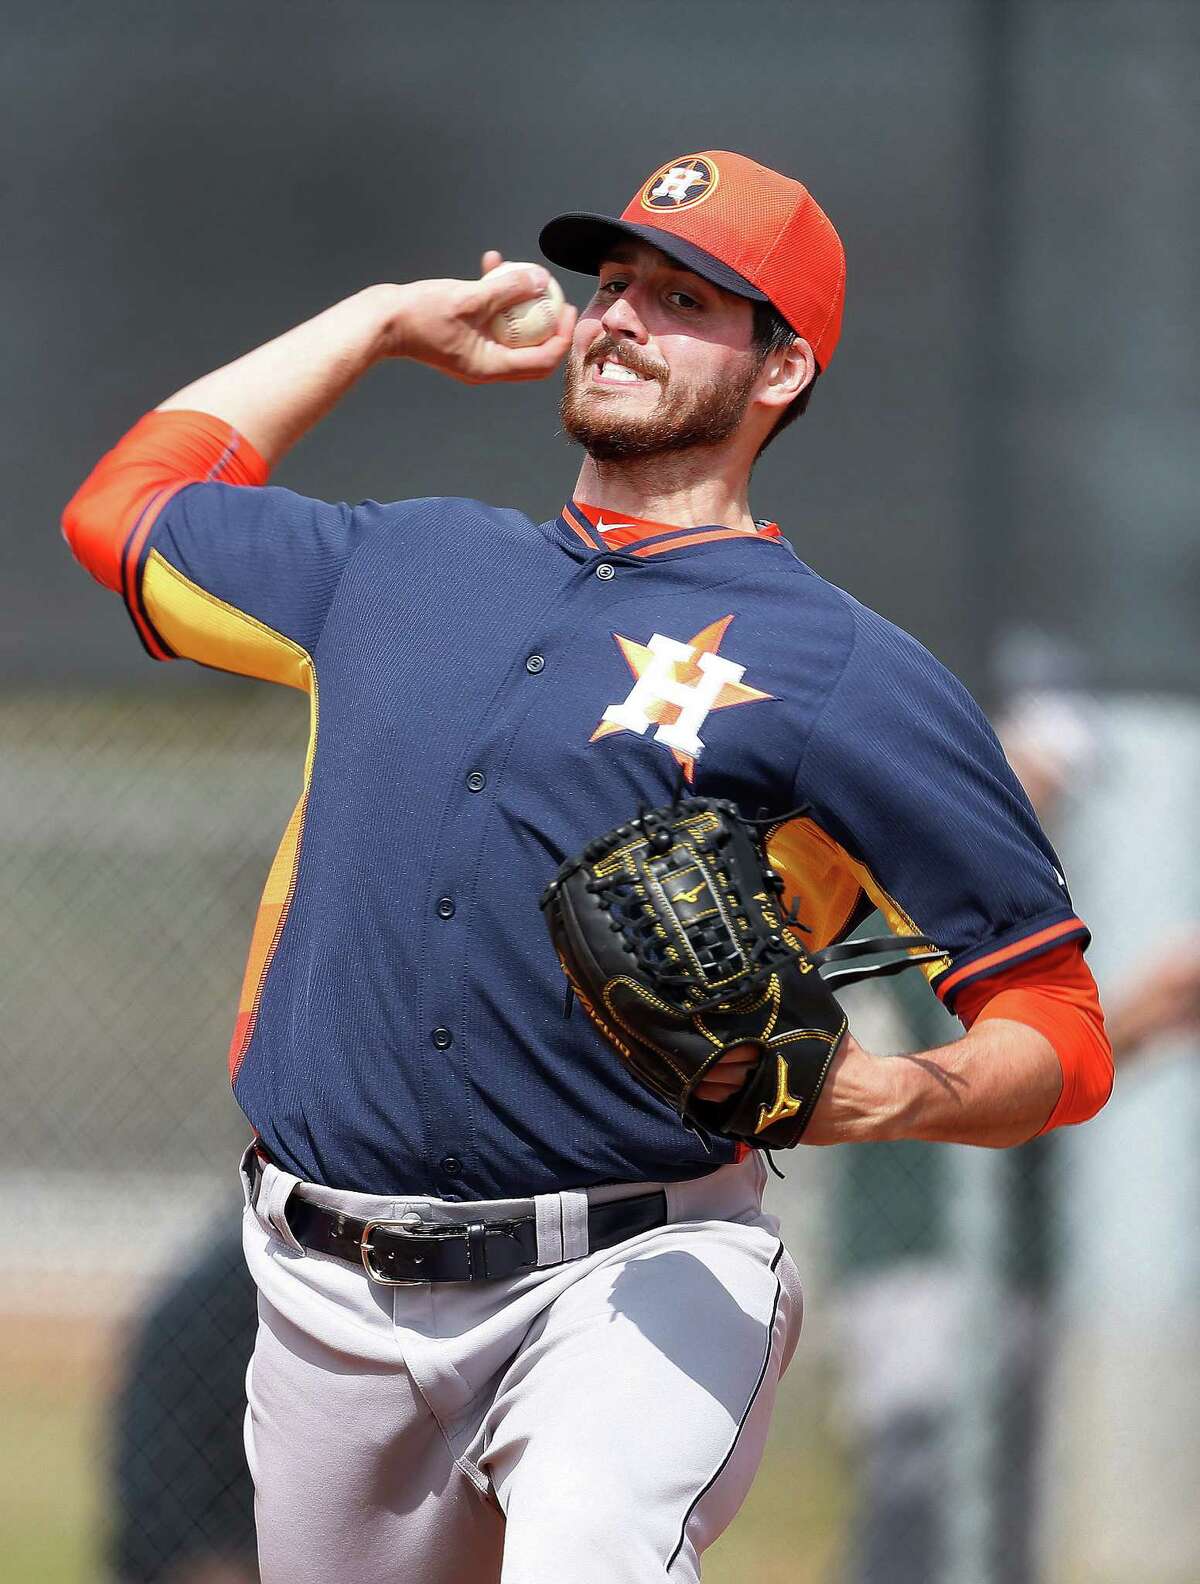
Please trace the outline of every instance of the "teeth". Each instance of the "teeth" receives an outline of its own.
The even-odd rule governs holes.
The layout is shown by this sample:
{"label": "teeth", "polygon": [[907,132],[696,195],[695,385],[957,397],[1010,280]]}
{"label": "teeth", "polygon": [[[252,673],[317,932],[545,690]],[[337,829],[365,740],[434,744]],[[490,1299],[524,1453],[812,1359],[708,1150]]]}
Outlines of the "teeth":
{"label": "teeth", "polygon": [[601,368],[601,377],[607,379],[616,379],[629,382],[637,382],[640,377],[634,371],[614,362],[605,362]]}

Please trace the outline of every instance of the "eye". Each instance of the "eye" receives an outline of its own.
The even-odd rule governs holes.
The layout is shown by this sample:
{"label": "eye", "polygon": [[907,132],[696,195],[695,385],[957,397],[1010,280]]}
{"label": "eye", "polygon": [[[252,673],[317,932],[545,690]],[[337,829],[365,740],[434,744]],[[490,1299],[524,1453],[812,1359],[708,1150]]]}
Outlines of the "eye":
{"label": "eye", "polygon": [[688,311],[699,309],[702,305],[699,301],[685,292],[678,290],[668,293],[668,299],[676,306]]}
{"label": "eye", "polygon": [[615,295],[628,284],[623,278],[615,276],[599,284],[597,295]]}

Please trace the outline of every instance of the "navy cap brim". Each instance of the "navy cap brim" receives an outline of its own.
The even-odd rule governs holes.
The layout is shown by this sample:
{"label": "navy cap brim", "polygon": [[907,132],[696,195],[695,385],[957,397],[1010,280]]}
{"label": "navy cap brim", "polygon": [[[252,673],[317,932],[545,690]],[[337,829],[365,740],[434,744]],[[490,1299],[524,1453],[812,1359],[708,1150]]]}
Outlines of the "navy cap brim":
{"label": "navy cap brim", "polygon": [[656,227],[591,213],[566,213],[548,222],[540,233],[539,244],[544,256],[552,263],[581,274],[598,275],[600,265],[616,238],[622,235],[632,236],[657,248],[691,271],[730,292],[757,302],[769,302],[767,295],[727,265],[692,243]]}

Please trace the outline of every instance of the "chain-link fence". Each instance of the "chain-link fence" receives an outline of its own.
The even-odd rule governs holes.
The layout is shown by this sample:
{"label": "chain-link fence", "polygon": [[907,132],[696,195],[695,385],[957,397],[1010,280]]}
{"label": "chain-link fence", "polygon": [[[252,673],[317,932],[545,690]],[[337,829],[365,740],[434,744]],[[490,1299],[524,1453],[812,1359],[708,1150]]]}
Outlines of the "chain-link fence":
{"label": "chain-link fence", "polygon": [[254,1297],[239,1254],[235,1163],[248,1135],[223,1071],[244,955],[263,877],[297,792],[308,722],[298,695],[234,683],[118,695],[38,690],[0,700],[0,881],[7,904],[0,914],[4,976],[0,1002],[0,1064],[3,1070],[0,1172],[6,1209],[0,1233],[5,1412],[0,1413],[1,1577],[14,1580],[172,1579],[201,1557],[252,1556],[250,1496],[241,1448],[242,1382],[253,1333]]}

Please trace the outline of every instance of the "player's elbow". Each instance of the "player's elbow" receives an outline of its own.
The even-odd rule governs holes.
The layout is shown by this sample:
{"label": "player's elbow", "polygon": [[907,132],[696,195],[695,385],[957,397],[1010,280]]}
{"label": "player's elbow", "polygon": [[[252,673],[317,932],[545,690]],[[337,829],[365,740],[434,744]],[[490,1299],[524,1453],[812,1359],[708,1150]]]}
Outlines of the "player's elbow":
{"label": "player's elbow", "polygon": [[1115,1078],[1115,1063],[1112,1049],[1105,1034],[1100,1032],[1095,1047],[1088,1055],[1079,1078],[1078,1085],[1080,1098],[1078,1103],[1079,1121],[1085,1121],[1096,1115],[1107,1103],[1112,1094]]}
{"label": "player's elbow", "polygon": [[117,593],[122,591],[125,547],[149,503],[174,476],[162,466],[157,453],[147,442],[145,418],[119,440],[116,446],[100,458],[67,504],[61,518],[61,532],[73,555],[100,584]]}
{"label": "player's elbow", "polygon": [[1113,1091],[1115,1075],[1115,1062],[1113,1048],[1103,1021],[1103,1016],[1098,1003],[1086,1011],[1086,1037],[1080,1041],[1076,1055],[1076,1114],[1071,1120],[1085,1121],[1097,1114],[1109,1100]]}
{"label": "player's elbow", "polygon": [[83,483],[64,509],[61,520],[61,533],[75,558],[96,580],[109,589],[119,592],[121,587],[121,546],[123,539],[122,525],[115,523],[103,489],[98,487],[94,472]]}
{"label": "player's elbow", "polygon": [[1100,1020],[1088,1018],[1086,1024],[1086,1034],[1070,1043],[1057,1046],[1063,1073],[1063,1086],[1059,1101],[1042,1131],[1047,1132],[1059,1127],[1086,1122],[1096,1115],[1108,1101],[1113,1091],[1115,1070],[1112,1048]]}

